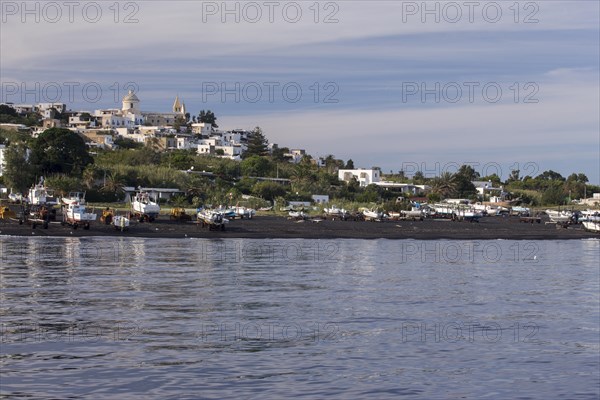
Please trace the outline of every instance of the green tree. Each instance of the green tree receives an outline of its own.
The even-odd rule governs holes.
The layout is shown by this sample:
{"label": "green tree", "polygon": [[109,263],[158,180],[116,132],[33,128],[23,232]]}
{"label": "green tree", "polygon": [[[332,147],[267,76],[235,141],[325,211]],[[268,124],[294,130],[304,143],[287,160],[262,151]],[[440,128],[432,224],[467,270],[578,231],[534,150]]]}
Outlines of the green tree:
{"label": "green tree", "polygon": [[412,178],[413,184],[423,184],[427,181],[426,180],[424,173],[421,171],[417,171],[413,176],[413,180]]}
{"label": "green tree", "polygon": [[280,184],[273,182],[257,182],[254,186],[252,190],[253,194],[262,198],[266,200],[273,201],[275,198],[283,196],[287,193],[285,187]]}
{"label": "green tree", "polygon": [[274,145],[271,156],[273,160],[280,162],[287,162],[291,159],[290,158],[289,156],[285,156],[286,153],[289,153],[289,148],[285,147],[279,147]]}
{"label": "green tree", "polygon": [[251,133],[248,142],[248,146],[246,152],[244,153],[244,157],[257,156],[264,156],[268,154],[268,142],[260,127],[257,126]]}
{"label": "green tree", "polygon": [[18,115],[15,109],[9,106],[4,104],[0,104],[0,114],[12,117],[17,117]]}
{"label": "green tree", "polygon": [[448,198],[454,196],[456,193],[457,187],[456,180],[454,175],[448,172],[443,172],[440,176],[433,179],[432,184],[432,192],[444,198]]}
{"label": "green tree", "polygon": [[517,169],[515,170],[511,170],[510,176],[509,176],[507,180],[507,184],[513,182],[518,181],[520,180],[519,176],[520,172],[521,171]]}
{"label": "green tree", "polygon": [[125,184],[125,180],[123,176],[118,173],[110,172],[104,180],[104,184],[101,190],[108,193],[114,193],[115,197],[120,197],[123,191]]}
{"label": "green tree", "polygon": [[480,173],[476,172],[474,168],[468,165],[462,165],[457,172],[457,175],[464,177],[465,179],[469,181],[473,181],[480,178]]}
{"label": "green tree", "polygon": [[541,202],[545,205],[563,205],[565,202],[565,194],[563,190],[562,185],[558,184],[553,184],[547,188],[543,193],[541,198]]}
{"label": "green tree", "polygon": [[218,126],[216,123],[217,118],[214,113],[210,110],[201,110],[198,116],[197,120],[202,123],[210,123],[213,128],[218,128]]}
{"label": "green tree", "polygon": [[82,176],[82,184],[88,189],[92,189],[95,185],[96,181],[99,177],[100,173],[99,169],[94,165],[93,164],[89,164],[83,171]]}
{"label": "green tree", "polygon": [[83,169],[89,164],[93,163],[93,159],[88,153],[86,145],[82,137],[76,133],[64,128],[52,128],[45,131],[33,142],[30,161],[40,173],[46,175],[57,173],[73,174],[79,177]]}
{"label": "green tree", "polygon": [[57,174],[45,178],[45,185],[50,188],[52,188],[55,192],[61,196],[66,196],[69,192],[76,191],[80,190],[81,186],[81,182],[78,178],[64,174]]}
{"label": "green tree", "polygon": [[537,180],[545,180],[543,181],[554,180],[565,181],[565,178],[559,173],[552,170],[547,170],[549,171],[545,171],[541,174],[536,177]]}
{"label": "green tree", "polygon": [[255,155],[253,155],[241,161],[240,165],[242,176],[258,176],[263,177],[269,175],[273,168],[273,165],[267,158]]}
{"label": "green tree", "polygon": [[7,147],[5,151],[5,159],[4,180],[6,185],[11,188],[20,193],[25,193],[23,192],[35,182],[35,170],[28,159],[28,147],[23,143],[16,143]]}
{"label": "green tree", "polygon": [[345,169],[354,169],[355,167],[354,168],[354,163],[352,159],[350,159],[346,162]]}

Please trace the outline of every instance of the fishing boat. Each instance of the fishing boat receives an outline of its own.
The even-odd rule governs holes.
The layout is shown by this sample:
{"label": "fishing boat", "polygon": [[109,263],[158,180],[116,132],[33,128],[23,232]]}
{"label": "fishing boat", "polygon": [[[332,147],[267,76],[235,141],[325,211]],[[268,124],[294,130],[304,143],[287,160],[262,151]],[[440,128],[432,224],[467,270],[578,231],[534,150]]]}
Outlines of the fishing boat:
{"label": "fishing boat", "polygon": [[225,226],[229,221],[224,215],[224,214],[216,210],[202,209],[197,214],[197,220],[203,227],[207,226],[211,230],[225,230]]}
{"label": "fishing boat", "polygon": [[69,195],[61,198],[61,202],[65,205],[79,203],[77,204],[84,205],[85,203],[85,192],[70,192]]}
{"label": "fishing boat", "polygon": [[141,221],[146,221],[151,222],[155,220],[158,216],[160,211],[160,207],[157,202],[153,200],[147,192],[138,192],[135,196],[131,203],[133,215]]}
{"label": "fishing boat", "polygon": [[13,193],[11,189],[11,193],[8,196],[8,198],[9,202],[17,204],[20,204],[28,200],[20,193]]}
{"label": "fishing boat", "polygon": [[80,226],[87,230],[90,226],[90,223],[95,221],[97,217],[96,213],[91,212],[87,212],[85,205],[77,203],[72,203],[63,205],[63,225],[69,225],[76,229]]}
{"label": "fishing boat", "polygon": [[381,220],[383,217],[383,213],[375,210],[363,209],[362,211],[363,217],[364,215],[365,220],[369,220],[374,221]]}
{"label": "fishing boat", "polygon": [[582,221],[582,223],[585,229],[592,232],[599,233],[600,233],[600,218],[599,220],[591,221]]}
{"label": "fishing boat", "polygon": [[404,210],[400,211],[401,214],[403,218],[408,219],[423,219],[423,212],[420,208],[412,207],[412,209],[410,210]]}
{"label": "fishing boat", "polygon": [[580,222],[589,221],[596,221],[600,220],[600,212],[599,210],[595,210],[587,209],[589,210],[584,210],[580,212],[581,216],[579,219]]}
{"label": "fishing boat", "polygon": [[570,211],[564,211],[566,210],[561,211],[549,210],[549,209],[545,211],[546,213],[549,217],[552,222],[559,223],[565,223],[571,221],[573,217],[573,213]]}
{"label": "fishing boat", "polygon": [[288,212],[289,217],[294,219],[303,220],[307,218],[309,216],[302,211],[289,211],[289,214]]}
{"label": "fishing boat", "polygon": [[50,206],[59,204],[54,196],[53,191],[45,187],[43,177],[39,183],[35,185],[29,189],[27,199],[28,203],[32,205],[46,205]]}
{"label": "fishing boat", "polygon": [[233,208],[234,214],[235,212],[235,217],[243,219],[245,219],[243,218],[252,219],[256,212],[254,209],[241,206],[237,206]]}

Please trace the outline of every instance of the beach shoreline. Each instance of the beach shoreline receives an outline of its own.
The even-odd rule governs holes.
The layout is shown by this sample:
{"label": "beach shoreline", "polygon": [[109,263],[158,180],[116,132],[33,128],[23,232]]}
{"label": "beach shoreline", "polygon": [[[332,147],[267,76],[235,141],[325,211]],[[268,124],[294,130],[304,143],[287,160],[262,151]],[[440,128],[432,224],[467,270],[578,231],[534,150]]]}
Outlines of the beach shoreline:
{"label": "beach shoreline", "polygon": [[132,222],[129,230],[122,232],[109,225],[98,222],[93,223],[89,230],[77,229],[52,221],[46,230],[40,224],[33,229],[28,223],[20,225],[14,221],[0,221],[0,236],[39,237],[95,237],[166,238],[212,238],[216,239],[233,238],[262,239],[405,239],[428,240],[450,239],[467,240],[558,240],[600,238],[598,234],[585,231],[579,224],[565,228],[550,224],[546,224],[544,219],[541,223],[521,223],[518,217],[485,217],[476,222],[429,219],[413,221],[406,220],[377,222],[357,221],[325,220],[318,222],[311,220],[297,221],[277,216],[257,216],[251,219],[238,219],[229,222],[225,231],[211,231],[195,223],[170,221],[167,216],[161,216],[157,221],[150,223]]}

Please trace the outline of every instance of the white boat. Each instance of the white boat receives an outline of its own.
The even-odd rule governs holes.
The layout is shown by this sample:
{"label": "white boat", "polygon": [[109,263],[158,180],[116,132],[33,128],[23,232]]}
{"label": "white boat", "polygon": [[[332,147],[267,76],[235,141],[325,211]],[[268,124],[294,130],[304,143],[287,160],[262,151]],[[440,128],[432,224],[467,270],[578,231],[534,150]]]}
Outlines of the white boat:
{"label": "white boat", "polygon": [[380,220],[383,218],[383,214],[384,213],[373,210],[364,209],[362,212],[364,217],[365,217],[365,220]]}
{"label": "white boat", "polygon": [[9,201],[12,203],[18,203],[20,204],[26,201],[27,199],[22,194],[18,193],[12,193],[12,190],[11,192],[8,196]]}
{"label": "white boat", "polygon": [[226,218],[225,218],[224,214],[218,211],[213,210],[203,209],[197,213],[197,218],[198,222],[202,224],[202,226],[207,226],[211,229],[218,229],[225,230],[225,224],[230,221]]}
{"label": "white boat", "polygon": [[115,229],[123,231],[128,230],[130,223],[130,221],[128,217],[122,216],[117,215],[115,216],[114,216],[111,223],[115,228]]}
{"label": "white boat", "polygon": [[236,217],[243,219],[244,218],[251,219],[255,215],[256,211],[253,209],[241,206],[237,206],[233,208],[233,212],[234,212]]}
{"label": "white boat", "polygon": [[85,192],[70,192],[68,196],[64,197],[61,198],[61,202],[64,204],[73,204],[77,203],[81,205],[85,205]]}
{"label": "white boat", "polygon": [[483,213],[479,211],[472,209],[457,209],[454,214],[457,219],[471,221],[476,221],[483,216]]}
{"label": "white boat", "polygon": [[87,211],[85,206],[77,203],[71,203],[63,206],[63,223],[68,224],[76,228],[81,224],[85,229],[89,229],[89,224],[95,221],[98,216],[94,213],[87,212]]}
{"label": "white boat", "polygon": [[303,219],[307,218],[307,215],[302,211],[289,211],[289,214],[288,212],[289,217],[297,219]]}
{"label": "white boat", "polygon": [[582,221],[582,223],[585,229],[592,232],[600,233],[600,220],[595,220],[597,221]]}
{"label": "white boat", "polygon": [[405,218],[421,219],[423,217],[423,213],[421,209],[413,207],[411,210],[404,210],[400,211],[401,215]]}
{"label": "white boat", "polygon": [[573,213],[569,211],[559,211],[551,210],[547,209],[546,212],[552,222],[558,223],[562,223],[571,221],[573,216]]}
{"label": "white boat", "polygon": [[434,203],[433,208],[435,210],[435,214],[439,216],[446,217],[452,216],[455,212],[456,206],[448,204],[435,204]]}
{"label": "white boat", "polygon": [[512,213],[515,213],[521,216],[529,216],[530,214],[530,209],[526,207],[514,206],[511,208]]}
{"label": "white boat", "polygon": [[598,210],[593,210],[587,209],[589,210],[584,210],[579,213],[581,213],[581,217],[579,219],[580,222],[589,221],[600,221],[600,211]]}
{"label": "white boat", "polygon": [[28,193],[27,200],[29,204],[34,205],[57,205],[58,203],[54,197],[53,191],[45,187],[43,183],[43,177],[39,183],[30,188]]}
{"label": "white boat", "polygon": [[334,205],[329,208],[325,208],[323,209],[324,213],[330,216],[342,216],[342,215],[347,213],[348,212],[344,209],[341,209]]}
{"label": "white boat", "polygon": [[152,221],[158,217],[160,210],[160,206],[156,202],[151,199],[150,195],[146,192],[138,192],[132,201],[132,209],[136,217],[138,217]]}

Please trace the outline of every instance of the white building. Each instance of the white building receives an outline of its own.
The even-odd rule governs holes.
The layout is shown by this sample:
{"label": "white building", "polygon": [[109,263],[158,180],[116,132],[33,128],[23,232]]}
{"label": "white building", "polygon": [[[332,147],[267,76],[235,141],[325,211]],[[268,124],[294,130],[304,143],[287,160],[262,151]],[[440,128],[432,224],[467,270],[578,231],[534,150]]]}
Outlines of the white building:
{"label": "white building", "polygon": [[5,164],[5,156],[6,146],[2,144],[1,146],[0,144],[0,176],[3,176],[4,172]]}
{"label": "white building", "polygon": [[191,126],[192,133],[204,136],[209,136],[212,134],[213,130],[212,125],[208,123],[205,123],[201,122],[199,123],[192,123]]}
{"label": "white building", "polygon": [[300,162],[306,153],[307,152],[303,149],[290,149],[289,153],[285,153],[284,156],[290,158],[290,162],[297,164]]}
{"label": "white building", "polygon": [[360,186],[367,186],[371,184],[379,182],[381,177],[381,171],[376,168],[368,169],[364,169],[342,169],[338,170],[338,179],[345,182],[350,182],[354,176],[360,184]]}
{"label": "white building", "polygon": [[38,111],[42,112],[43,113],[45,112],[53,109],[60,113],[62,113],[67,110],[66,105],[67,104],[61,103],[38,103],[37,106]]}
{"label": "white building", "polygon": [[428,193],[432,188],[428,185],[418,185],[405,183],[401,183],[386,181],[381,181],[373,183],[381,187],[390,189],[394,189],[403,193],[411,194],[416,195],[420,193]]}
{"label": "white building", "polygon": [[482,196],[488,193],[493,192],[501,193],[504,189],[501,187],[493,187],[493,183],[490,181],[472,181],[473,186],[474,185],[476,189],[478,194]]}
{"label": "white building", "polygon": [[329,196],[327,195],[312,195],[311,197],[314,203],[319,204],[325,204],[329,203]]}

